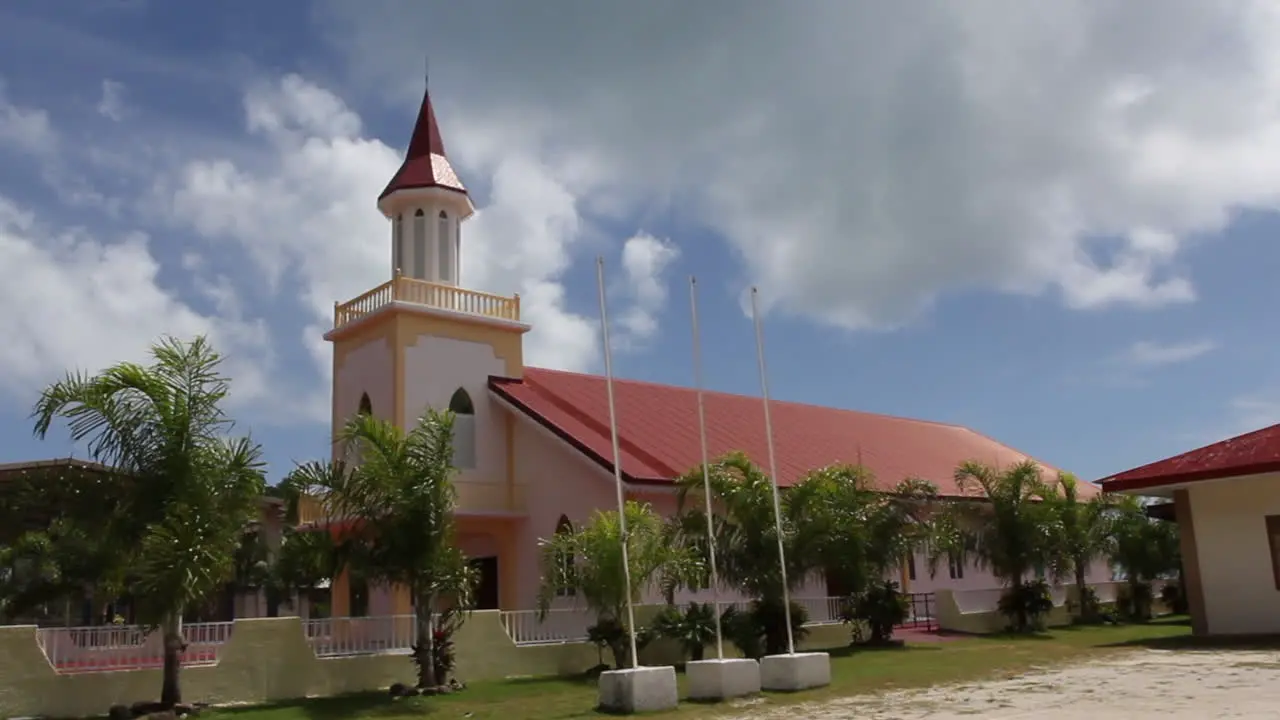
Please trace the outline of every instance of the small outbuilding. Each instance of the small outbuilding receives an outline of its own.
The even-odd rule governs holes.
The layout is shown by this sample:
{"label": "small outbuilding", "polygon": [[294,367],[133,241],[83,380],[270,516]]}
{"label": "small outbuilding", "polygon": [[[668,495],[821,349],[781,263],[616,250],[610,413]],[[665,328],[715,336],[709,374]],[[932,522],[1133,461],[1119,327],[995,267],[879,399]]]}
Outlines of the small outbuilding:
{"label": "small outbuilding", "polygon": [[1280,634],[1280,423],[1108,477],[1100,481],[1105,491],[1172,500],[1172,514],[1179,527],[1187,599],[1196,635]]}

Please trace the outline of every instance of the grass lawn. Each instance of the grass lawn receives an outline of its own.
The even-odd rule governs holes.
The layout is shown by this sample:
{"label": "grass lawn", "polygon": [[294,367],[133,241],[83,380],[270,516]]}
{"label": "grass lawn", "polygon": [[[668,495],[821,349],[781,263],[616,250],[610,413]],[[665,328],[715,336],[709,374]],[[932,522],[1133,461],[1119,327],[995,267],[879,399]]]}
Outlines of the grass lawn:
{"label": "grass lawn", "polygon": [[[1096,657],[1137,647],[1178,647],[1191,635],[1185,619],[1167,619],[1144,625],[1060,629],[1034,637],[979,637],[913,644],[899,648],[876,650],[832,649],[832,684],[828,688],[788,695],[767,694],[763,701],[768,704],[809,701],[858,693],[1008,676],[1041,666]],[[353,718],[470,718],[474,720],[555,720],[599,716],[593,709],[596,699],[596,685],[593,679],[529,679],[474,683],[457,695],[392,701],[384,692],[206,712],[200,717],[221,720],[347,720]],[[714,705],[683,703],[679,711],[647,717],[666,718],[705,717],[717,713]]]}

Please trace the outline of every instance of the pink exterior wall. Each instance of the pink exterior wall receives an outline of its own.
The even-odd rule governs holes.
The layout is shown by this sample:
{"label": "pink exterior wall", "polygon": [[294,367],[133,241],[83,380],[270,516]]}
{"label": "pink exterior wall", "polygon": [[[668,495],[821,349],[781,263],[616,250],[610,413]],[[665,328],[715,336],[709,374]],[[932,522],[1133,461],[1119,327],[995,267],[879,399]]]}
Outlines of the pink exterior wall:
{"label": "pink exterior wall", "polygon": [[[527,517],[517,526],[518,570],[518,601],[521,608],[535,608],[541,577],[539,540],[553,535],[561,516],[565,516],[576,528],[588,521],[596,510],[616,508],[616,497],[611,476],[584,455],[526,417],[518,416],[514,425],[514,443],[516,484],[525,486]],[[555,606],[572,607],[571,599],[557,599]]]}
{"label": "pink exterior wall", "polygon": [[[527,517],[518,522],[518,602],[520,608],[535,608],[541,573],[538,541],[554,533],[562,514],[577,528],[599,510],[611,510],[617,507],[612,475],[553,434],[517,411],[515,424],[516,483],[524,485],[527,499]],[[941,589],[966,590],[988,590],[1001,587],[1001,583],[988,572],[967,563],[963,578],[951,579],[945,562],[940,563],[934,576],[930,576],[926,559],[922,553],[916,557],[916,577],[910,584],[911,592],[931,592]],[[629,491],[629,497],[648,503],[663,515],[674,515],[678,499],[673,491],[646,488]],[[463,537],[463,548],[472,556],[495,554],[496,550],[489,537]],[[794,593],[796,597],[824,597],[829,595],[823,577],[814,577]],[[677,592],[676,602],[709,602],[714,596],[710,590]],[[1089,582],[1108,582],[1113,577],[1105,562],[1097,562],[1087,575]],[[657,590],[646,593],[645,602],[659,602],[663,599]],[[721,601],[726,602],[745,599],[734,593],[721,592]],[[554,606],[570,607],[573,603],[568,599],[558,599]],[[894,571],[888,579],[898,581],[901,575]]]}

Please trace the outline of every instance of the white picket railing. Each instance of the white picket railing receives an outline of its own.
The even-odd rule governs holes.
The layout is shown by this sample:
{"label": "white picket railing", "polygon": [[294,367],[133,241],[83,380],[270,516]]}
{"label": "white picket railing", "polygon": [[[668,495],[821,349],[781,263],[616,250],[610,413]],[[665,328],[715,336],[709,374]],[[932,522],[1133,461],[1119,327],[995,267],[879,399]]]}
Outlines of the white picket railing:
{"label": "white picket railing", "polygon": [[[516,646],[578,642],[586,641],[588,628],[597,622],[596,614],[584,608],[549,609],[545,617],[540,618],[538,610],[501,611],[502,624]],[[808,618],[806,624],[811,626],[837,624],[841,622],[841,606],[843,597],[810,597],[806,598],[793,598],[793,601],[803,606],[807,612]],[[749,605],[747,601],[721,602],[722,612],[731,606],[744,612]]]}
{"label": "white picket railing", "polygon": [[[163,647],[162,634],[157,630],[149,631],[139,626],[111,625],[107,626],[60,628],[40,628],[37,633],[38,644],[57,673],[95,672],[163,667]],[[183,634],[188,645],[180,657],[183,666],[204,665],[217,663],[219,648],[229,640],[234,623],[230,622],[184,623]]]}
{"label": "white picket railing", "polygon": [[391,616],[352,617],[313,619],[303,621],[306,638],[317,657],[335,657],[356,655],[409,652],[414,642],[416,629],[414,615],[397,615]]}

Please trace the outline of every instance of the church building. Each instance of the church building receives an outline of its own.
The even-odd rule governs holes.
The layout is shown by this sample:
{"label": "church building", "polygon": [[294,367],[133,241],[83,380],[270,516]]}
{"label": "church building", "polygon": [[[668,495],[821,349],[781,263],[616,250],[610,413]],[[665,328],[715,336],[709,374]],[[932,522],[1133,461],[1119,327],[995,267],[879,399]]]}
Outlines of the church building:
{"label": "church building", "polygon": [[[461,546],[480,570],[479,608],[533,609],[540,581],[539,539],[583,524],[596,510],[616,508],[610,429],[604,377],[525,366],[522,348],[525,333],[538,331],[522,320],[519,295],[501,296],[466,287],[459,260],[467,250],[465,224],[476,210],[467,189],[449,160],[429,95],[425,92],[404,162],[377,198],[377,207],[388,220],[387,282],[335,307],[334,327],[324,336],[333,346],[333,422],[336,427],[360,410],[409,428],[428,406],[456,412],[457,526]],[[952,473],[966,459],[1004,466],[1027,457],[967,427],[801,404],[775,401],[771,404],[780,484],[785,488],[811,470],[834,463],[863,463],[888,487],[910,476],[935,482],[943,496],[959,496]],[[646,502],[665,514],[675,511],[674,479],[701,463],[696,395],[693,389],[621,379],[614,383],[626,497]],[[767,449],[760,398],[708,392],[704,394],[710,457],[739,450],[764,463]],[[920,556],[903,567],[901,582],[909,591],[997,588],[1000,582],[957,557],[932,578]],[[334,579],[331,615],[409,613],[407,593],[373,592],[354,609],[346,576]],[[829,596],[821,580],[798,596]],[[710,591],[683,594],[680,599],[710,599]]]}

